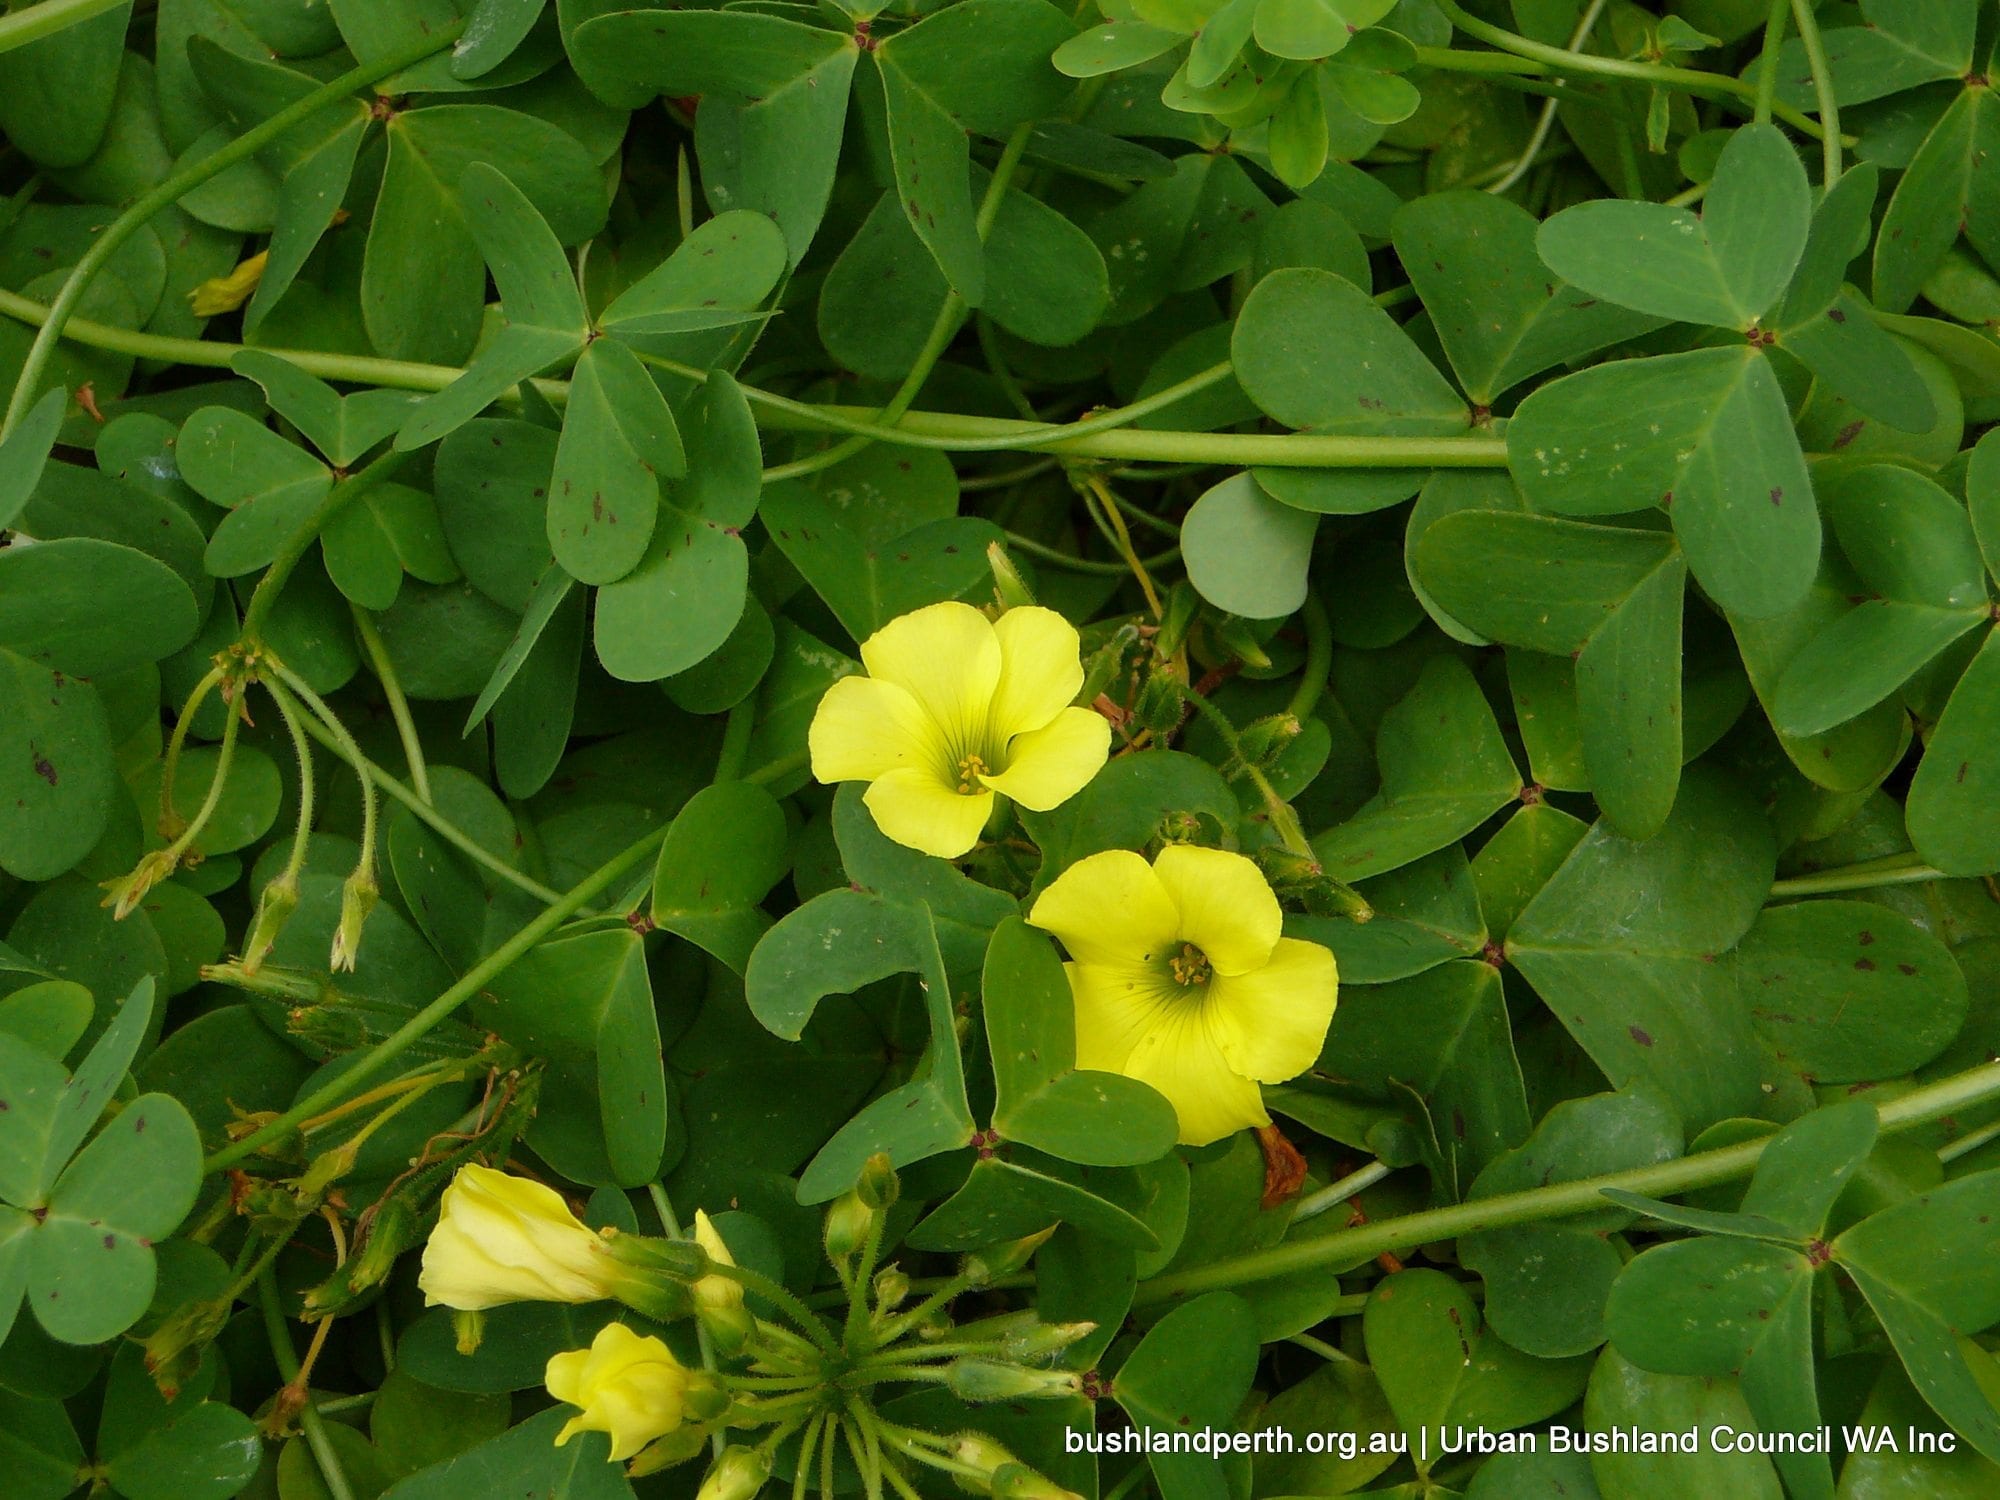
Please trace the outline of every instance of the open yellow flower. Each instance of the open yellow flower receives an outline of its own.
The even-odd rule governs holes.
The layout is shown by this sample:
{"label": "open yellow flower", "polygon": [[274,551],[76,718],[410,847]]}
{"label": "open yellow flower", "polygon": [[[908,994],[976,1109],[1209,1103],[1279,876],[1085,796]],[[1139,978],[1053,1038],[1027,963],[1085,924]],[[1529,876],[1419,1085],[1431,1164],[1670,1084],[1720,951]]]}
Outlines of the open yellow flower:
{"label": "open yellow flower", "polygon": [[589,1349],[559,1353],[548,1360],[544,1383],[555,1398],[582,1409],[559,1431],[554,1443],[560,1447],[578,1432],[599,1431],[611,1436],[610,1460],[621,1462],[680,1426],[686,1413],[685,1403],[694,1376],[658,1337],[638,1335],[622,1323],[612,1322],[601,1328]]}
{"label": "open yellow flower", "polygon": [[479,1311],[506,1303],[528,1300],[580,1303],[612,1297],[628,1276],[597,1235],[572,1214],[558,1193],[547,1186],[473,1163],[460,1169],[442,1195],[439,1222],[426,1243],[418,1282],[428,1305],[441,1304],[464,1311]]}
{"label": "open yellow flower", "polygon": [[866,803],[885,836],[931,855],[955,859],[974,847],[999,793],[1035,811],[1049,810],[1077,793],[1107,760],[1110,736],[1108,722],[1091,710],[1070,706],[1083,681],[1078,633],[1060,614],[1035,606],[1010,609],[995,623],[967,604],[946,601],[902,615],[877,631],[859,649],[868,674],[838,680],[822,698],[808,736],[814,775],[823,782],[867,781]]}
{"label": "open yellow flower", "polygon": [[1308,1069],[1319,1053],[1336,1004],[1337,970],[1333,953],[1320,944],[1282,937],[1280,907],[1264,875],[1248,857],[1218,850],[1178,845],[1166,847],[1151,866],[1134,851],[1110,850],[1081,859],[1043,890],[1027,920],[1059,937],[1073,959],[1066,967],[1075,1001],[1078,1068],[1122,1073],[1151,1085],[1174,1104],[1184,1145],[1204,1145],[1247,1126],[1269,1124],[1258,1084],[1282,1082]]}

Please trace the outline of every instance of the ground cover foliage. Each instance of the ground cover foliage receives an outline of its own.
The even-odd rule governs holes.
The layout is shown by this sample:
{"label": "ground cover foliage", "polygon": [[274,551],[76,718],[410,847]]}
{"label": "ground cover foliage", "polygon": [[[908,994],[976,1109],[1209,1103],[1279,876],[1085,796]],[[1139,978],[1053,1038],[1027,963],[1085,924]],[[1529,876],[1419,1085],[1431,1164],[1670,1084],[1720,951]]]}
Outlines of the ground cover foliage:
{"label": "ground cover foliage", "polygon": [[[1153,0],[739,3],[621,11],[614,0],[41,0],[0,26],[0,1192],[0,1437],[10,1498],[593,1496],[888,1491],[877,1436],[914,1430],[908,1493],[1237,1500],[1303,1495],[1969,1497],[1999,1492],[2000,752],[2000,110],[1987,76],[2000,18],[1977,0]],[[747,1459],[628,1477],[599,1432],[554,1445],[580,1366],[553,1365],[619,1319],[756,1398],[712,1297],[426,1307],[417,1267],[447,1181],[472,1162],[535,1178],[627,1243],[727,1246],[761,1319],[842,1318],[873,1395]],[[1283,902],[1286,939],[1338,958],[1339,1002],[1311,1066],[1261,1088],[1273,1127],[1211,1134],[1141,1078],[1078,1066],[1077,1008],[1035,904],[1065,870],[1185,846],[1242,854]],[[1058,791],[1016,779],[950,848],[808,746],[815,715],[876,633],[949,600],[1070,620],[1076,707],[1110,757]],[[1836,1430],[1831,1453],[1441,1453],[1450,1432]],[[1131,1426],[1357,1433],[1359,1453],[1076,1456],[1063,1431]],[[984,1366],[897,1364],[868,1351],[904,1336]],[[1892,1429],[1898,1449],[1846,1452],[1841,1426]],[[997,768],[957,747],[956,789]]]}

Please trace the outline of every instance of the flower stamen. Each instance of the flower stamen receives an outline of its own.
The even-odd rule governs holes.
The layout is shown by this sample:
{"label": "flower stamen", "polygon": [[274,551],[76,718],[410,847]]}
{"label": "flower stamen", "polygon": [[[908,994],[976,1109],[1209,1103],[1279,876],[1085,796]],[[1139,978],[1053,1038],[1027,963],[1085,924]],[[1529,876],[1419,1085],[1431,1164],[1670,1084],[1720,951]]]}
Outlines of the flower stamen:
{"label": "flower stamen", "polygon": [[980,778],[989,774],[989,767],[981,755],[975,753],[966,755],[958,761],[956,791],[962,795],[978,795],[986,790]]}
{"label": "flower stamen", "polygon": [[1212,965],[1207,955],[1191,943],[1183,943],[1179,953],[1171,959],[1169,967],[1176,983],[1189,988],[1205,985],[1211,977]]}

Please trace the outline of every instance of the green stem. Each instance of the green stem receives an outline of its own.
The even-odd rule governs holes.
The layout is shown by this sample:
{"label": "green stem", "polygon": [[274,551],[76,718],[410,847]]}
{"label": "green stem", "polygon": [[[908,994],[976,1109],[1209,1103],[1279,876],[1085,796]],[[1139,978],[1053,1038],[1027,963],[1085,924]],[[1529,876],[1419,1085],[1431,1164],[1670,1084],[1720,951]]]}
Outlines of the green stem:
{"label": "green stem", "polygon": [[[546,904],[561,900],[560,894],[495,856],[421,798],[411,788],[364,755],[359,762],[361,772],[379,790],[400,803],[466,857],[499,878]],[[332,733],[311,714],[302,720],[306,732],[328,749],[345,754]]]}
{"label": "green stem", "polygon": [[1925,863],[1914,853],[1903,853],[1774,881],[1769,895],[1774,898],[1823,894],[1866,889],[1879,886],[1921,883],[1951,877]]}
{"label": "green stem", "polygon": [[240,640],[255,645],[286,580],[329,521],[355,497],[391,477],[410,455],[390,449],[357,473],[337,481],[285,541],[253,592],[239,631]]}
{"label": "green stem", "polygon": [[1317,856],[1298,823],[1297,815],[1251,758],[1244,754],[1240,738],[1232,721],[1204,695],[1189,686],[1183,686],[1182,692],[1188,702],[1221,738],[1230,754],[1239,763],[1264,802],[1270,824],[1290,851],[1316,863]]}
{"label": "green stem", "polygon": [[198,186],[257,153],[321,109],[450,47],[464,27],[464,20],[455,19],[430,32],[422,41],[348,71],[275,113],[219,149],[173,173],[125,209],[92,242],[63,283],[20,369],[0,432],[1,437],[14,428],[31,407],[64,328],[98,273],[139,228]]}
{"label": "green stem", "polygon": [[[663,1232],[670,1237],[678,1239],[683,1237],[683,1228],[662,1183],[654,1181],[647,1184],[648,1195],[660,1220]],[[706,1326],[697,1319],[695,1325],[699,1356],[703,1369],[713,1376],[717,1371],[717,1361],[712,1339]],[[710,1446],[713,1458],[720,1459],[725,1446],[723,1433],[719,1429],[711,1434]]]}
{"label": "green stem", "polygon": [[310,747],[304,725],[305,715],[277,683],[266,682],[265,688],[272,698],[294,747],[300,778],[299,805],[293,840],[287,861],[279,880],[295,889],[307,859],[316,798],[316,781]]}
{"label": "green stem", "polygon": [[[1132,569],[1124,562],[1111,562],[1079,557],[1047,545],[1016,532],[1006,531],[1007,544],[1066,571],[1106,576],[1129,577]],[[1149,568],[1161,566],[1174,560],[1180,553],[1176,546],[1140,560]]]}
{"label": "green stem", "polygon": [[[1604,1206],[1603,1190],[1613,1188],[1660,1198],[1747,1176],[1758,1164],[1770,1136],[1643,1167],[1496,1196],[1360,1225],[1315,1238],[1285,1242],[1146,1281],[1138,1289],[1134,1306],[1151,1305],[1205,1291],[1238,1286],[1287,1275],[1364,1262],[1380,1254],[1405,1252],[1421,1244],[1592,1211]],[[1904,1132],[2000,1096],[2000,1062],[1989,1062],[1877,1106],[1882,1134]]]}
{"label": "green stem", "polygon": [[749,1268],[716,1263],[712,1265],[713,1273],[734,1281],[782,1309],[821,1351],[829,1355],[838,1354],[838,1347],[826,1325],[798,1296],[772,1278]]}
{"label": "green stem", "polygon": [[605,889],[651,855],[667,832],[663,827],[647,833],[575,885],[483,959],[468,969],[462,977],[359,1059],[346,1072],[322,1086],[255,1131],[213,1153],[204,1162],[204,1172],[212,1174],[245,1159],[312,1116],[356,1094],[395,1059],[452,1015],[455,1011]]}
{"label": "green stem", "polygon": [[333,735],[335,747],[354,771],[361,792],[362,824],[357,870],[373,872],[375,866],[379,803],[373,784],[364,767],[365,757],[349,730],[309,683],[274,658],[266,657],[267,666],[303,704]]}
{"label": "green stem", "polygon": [[[321,1414],[315,1406],[309,1388],[304,1391],[300,1417],[308,1445],[332,1500],[354,1500],[354,1493],[331,1441]],[[259,1298],[265,1325],[276,1364],[287,1385],[298,1379],[301,1369],[283,1313],[275,1277],[268,1265],[258,1278]]]}
{"label": "green stem", "polygon": [[[1656,85],[1754,106],[1756,91],[1752,85],[1727,75],[1575,52],[1522,37],[1470,15],[1454,0],[1434,0],[1440,10],[1460,31],[1500,49],[1511,61],[1495,62],[1490,55],[1449,48],[1416,47],[1418,65],[1452,71],[1512,73],[1574,73]],[[1818,140],[1824,133],[1818,121],[1782,102],[1774,106],[1776,117]]]}
{"label": "green stem", "polygon": [[369,613],[352,603],[350,608],[357,633],[382,688],[410,770],[410,782],[416,796],[427,805],[432,801],[426,761],[419,736],[397,673]]}
{"label": "green stem", "polygon": [[[960,452],[1033,452],[1170,464],[1323,468],[1503,468],[1508,460],[1504,440],[1470,436],[1425,438],[1120,430],[1140,417],[1228,377],[1229,366],[1217,366],[1132,405],[1069,424],[1049,424],[921,410],[908,411],[893,428],[882,426],[874,408],[804,403],[745,385],[745,398],[766,413],[759,425],[770,430],[864,431],[877,441]],[[462,368],[274,347],[269,352],[322,379],[387,388],[432,391],[445,389],[463,374]],[[226,369],[245,345],[143,334],[73,317],[63,335],[87,347],[200,367]],[[32,326],[47,326],[51,307],[0,289],[0,314]],[[558,406],[567,400],[567,382],[537,379],[536,389]],[[651,364],[686,375],[692,368],[656,359]]]}
{"label": "green stem", "polygon": [[[1528,142],[1499,178],[1484,189],[1488,194],[1504,194],[1517,184],[1536,162],[1555,122],[1560,101],[1556,96],[1545,101]],[[1572,54],[1581,52],[1609,0],[1591,0],[1573,31],[1565,50]]]}
{"label": "green stem", "polygon": [[1824,132],[1822,139],[1823,161],[1823,190],[1829,190],[1842,174],[1843,166],[1839,111],[1832,72],[1812,0],[1792,0],[1792,12],[1813,79],[1817,109]]}
{"label": "green stem", "polygon": [[0,17],[0,54],[28,44],[117,8],[125,0],[44,0],[44,2]]}
{"label": "green stem", "polygon": [[223,681],[224,671],[220,665],[211,668],[198,682],[183,705],[168,740],[162,760],[158,828],[161,837],[170,839],[178,836],[184,825],[180,823],[173,792],[179,760],[196,713],[209,695]]}
{"label": "green stem", "polygon": [[755,726],[755,696],[751,695],[729,709],[712,783],[740,780]]}
{"label": "green stem", "polygon": [[1779,55],[1793,0],[1772,0],[1765,29],[1758,73],[1753,117],[1756,123],[1769,123],[1776,99]]}
{"label": "green stem", "polygon": [[1301,669],[1301,679],[1288,704],[1288,712],[1302,722],[1315,708],[1329,681],[1334,644],[1327,612],[1317,593],[1309,589],[1300,613],[1307,640],[1306,657]]}
{"label": "green stem", "polygon": [[1294,1224],[1308,1220],[1344,1202],[1390,1175],[1393,1169],[1378,1159],[1301,1200],[1295,1208],[1292,1218]]}

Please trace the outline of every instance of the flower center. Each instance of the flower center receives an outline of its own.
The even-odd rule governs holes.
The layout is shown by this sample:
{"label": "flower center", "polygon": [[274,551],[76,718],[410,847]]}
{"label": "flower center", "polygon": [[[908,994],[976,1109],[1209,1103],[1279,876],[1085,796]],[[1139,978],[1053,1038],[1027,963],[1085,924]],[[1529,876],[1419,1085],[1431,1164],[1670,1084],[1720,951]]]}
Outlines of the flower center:
{"label": "flower center", "polygon": [[1187,988],[1205,985],[1211,977],[1212,967],[1207,955],[1190,943],[1184,943],[1179,952],[1170,959],[1169,966],[1175,982]]}
{"label": "flower center", "polygon": [[956,791],[963,795],[977,795],[987,790],[978,779],[989,773],[989,767],[981,755],[975,753],[966,755],[958,761],[956,771]]}

